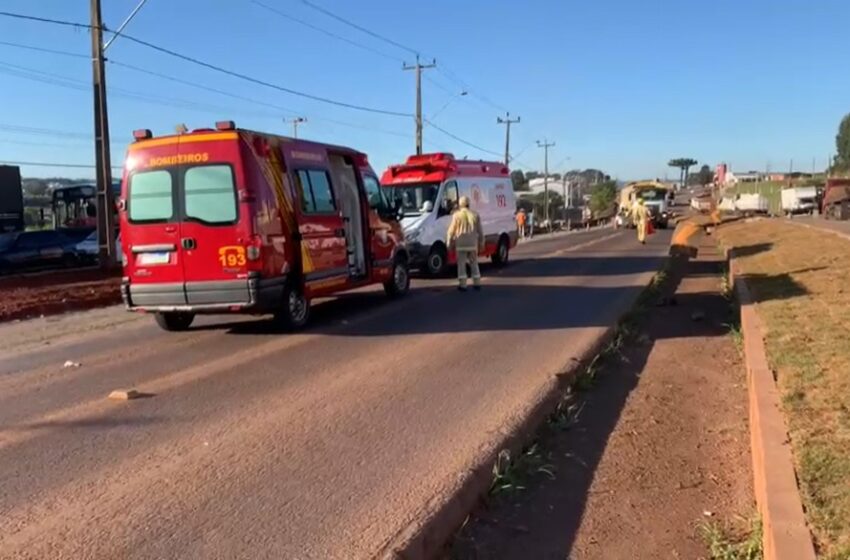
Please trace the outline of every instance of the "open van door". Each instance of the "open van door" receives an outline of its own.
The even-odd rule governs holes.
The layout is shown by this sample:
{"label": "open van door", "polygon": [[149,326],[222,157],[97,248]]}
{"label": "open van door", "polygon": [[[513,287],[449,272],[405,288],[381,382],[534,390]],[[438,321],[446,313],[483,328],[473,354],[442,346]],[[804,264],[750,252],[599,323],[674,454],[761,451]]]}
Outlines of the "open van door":
{"label": "open van door", "polygon": [[298,209],[298,226],[301,244],[302,269],[307,290],[311,295],[325,288],[336,287],[348,281],[349,273],[348,249],[343,219],[334,196],[330,173],[323,167],[299,167],[296,163],[293,173],[299,202]]}

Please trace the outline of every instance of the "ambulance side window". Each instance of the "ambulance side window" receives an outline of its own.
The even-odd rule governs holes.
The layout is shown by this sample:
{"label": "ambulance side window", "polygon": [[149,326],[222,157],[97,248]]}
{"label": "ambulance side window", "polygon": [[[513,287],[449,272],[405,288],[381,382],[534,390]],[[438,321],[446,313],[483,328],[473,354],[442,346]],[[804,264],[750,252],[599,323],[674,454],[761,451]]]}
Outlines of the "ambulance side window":
{"label": "ambulance side window", "polygon": [[332,213],[336,210],[336,206],[328,173],[324,170],[298,170],[296,175],[301,203],[301,209],[306,214],[327,214]]}
{"label": "ambulance side window", "polygon": [[439,216],[448,215],[452,213],[458,206],[458,192],[457,183],[454,181],[450,181],[445,184],[439,211]]}

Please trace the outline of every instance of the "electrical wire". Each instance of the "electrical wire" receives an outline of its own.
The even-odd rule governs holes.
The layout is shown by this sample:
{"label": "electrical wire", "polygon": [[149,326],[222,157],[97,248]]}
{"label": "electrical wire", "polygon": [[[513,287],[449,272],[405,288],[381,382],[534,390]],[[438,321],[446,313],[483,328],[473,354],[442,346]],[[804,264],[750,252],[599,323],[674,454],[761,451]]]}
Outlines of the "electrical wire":
{"label": "electrical wire", "polygon": [[[121,35],[126,40],[181,60],[233,77],[259,85],[301,97],[324,103],[354,110],[400,117],[412,117],[413,114],[364,106],[337,100],[304,92],[276,84],[235,71],[227,69],[155,44],[145,40],[126,34]],[[8,17],[74,27],[90,29],[92,26],[73,22],[0,11],[0,16]]]}
{"label": "electrical wire", "polygon": [[156,51],[217,72],[241,79],[245,81],[301,97],[328,104],[365,112],[401,117],[412,117],[413,114],[364,106],[332,99],[292,89],[221,67],[177,52],[125,34],[124,39],[146,47]]}
{"label": "electrical wire", "polygon": [[91,56],[85,54],[67,51],[39,47],[6,41],[0,41],[0,45],[35,51],[85,59],[91,59]]}
{"label": "electrical wire", "polygon": [[480,151],[491,155],[500,156],[501,154],[497,152],[492,151],[477,145],[462,138],[436,125],[429,120],[425,119],[425,123],[442,133],[459,142]]}
{"label": "electrical wire", "polygon": [[359,48],[388,59],[403,63],[404,60],[371,47],[357,42],[312,24],[306,21],[285,13],[258,0],[249,0],[250,2],[267,10],[285,19],[295,22],[318,32]]}
{"label": "electrical wire", "polygon": [[0,130],[22,134],[39,135],[50,136],[55,137],[74,138],[89,140],[93,139],[91,133],[81,133],[52,129],[6,124],[0,123]]}
{"label": "electrical wire", "polygon": [[60,20],[15,13],[3,11],[0,11],[0,16],[9,17],[11,18],[52,24],[72,27],[80,29],[90,29],[93,27],[88,24],[73,22],[65,20]]}
{"label": "electrical wire", "polygon": [[[42,162],[18,161],[0,160],[0,164],[13,165],[18,165],[39,166],[46,167],[69,168],[83,168],[94,169],[96,166],[92,164],[57,163],[58,162]],[[110,166],[114,169],[122,169],[122,166]]]}
{"label": "electrical wire", "polygon": [[332,12],[313,3],[308,0],[302,0],[303,3],[311,8],[348,26],[358,30],[384,42],[418,56],[420,54],[418,50],[411,48],[386,37],[356,24],[342,17],[337,15]]}
{"label": "electrical wire", "polygon": [[[259,100],[183,79],[130,64],[110,59],[110,63],[116,66],[156,77],[202,90],[215,93],[251,103],[271,108],[294,115],[303,115],[305,112]],[[308,115],[311,120],[322,121],[348,127],[401,137],[408,139],[409,135],[400,132],[387,130],[314,115]]]}

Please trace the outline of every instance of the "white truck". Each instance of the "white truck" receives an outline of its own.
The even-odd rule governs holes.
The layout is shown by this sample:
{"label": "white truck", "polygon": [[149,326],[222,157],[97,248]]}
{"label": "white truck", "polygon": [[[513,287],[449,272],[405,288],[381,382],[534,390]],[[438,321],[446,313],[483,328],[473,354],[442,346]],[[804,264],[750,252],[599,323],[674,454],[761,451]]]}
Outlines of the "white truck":
{"label": "white truck", "polygon": [[812,213],[816,210],[818,197],[817,188],[813,186],[807,187],[794,187],[782,189],[781,194],[781,204],[783,213],[787,216],[804,213]]}

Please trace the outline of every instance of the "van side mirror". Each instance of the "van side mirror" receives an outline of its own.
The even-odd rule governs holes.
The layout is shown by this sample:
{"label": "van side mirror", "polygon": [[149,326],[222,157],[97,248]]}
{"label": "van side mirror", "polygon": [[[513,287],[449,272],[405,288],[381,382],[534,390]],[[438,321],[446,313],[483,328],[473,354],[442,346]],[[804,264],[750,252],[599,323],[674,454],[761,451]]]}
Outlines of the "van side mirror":
{"label": "van side mirror", "polygon": [[433,202],[426,200],[422,205],[421,209],[423,213],[430,213],[433,209]]}

